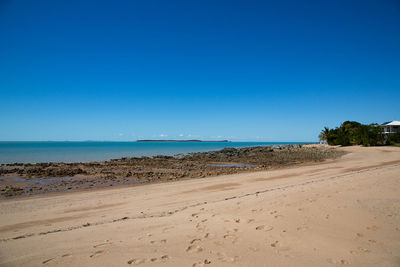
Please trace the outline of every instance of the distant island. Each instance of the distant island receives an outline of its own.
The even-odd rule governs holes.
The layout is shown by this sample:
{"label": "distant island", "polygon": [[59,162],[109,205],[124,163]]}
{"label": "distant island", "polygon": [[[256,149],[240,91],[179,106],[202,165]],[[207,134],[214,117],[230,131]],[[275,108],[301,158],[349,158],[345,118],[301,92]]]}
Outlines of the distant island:
{"label": "distant island", "polygon": [[138,140],[135,142],[231,142],[227,140],[213,140],[209,141],[203,140]]}

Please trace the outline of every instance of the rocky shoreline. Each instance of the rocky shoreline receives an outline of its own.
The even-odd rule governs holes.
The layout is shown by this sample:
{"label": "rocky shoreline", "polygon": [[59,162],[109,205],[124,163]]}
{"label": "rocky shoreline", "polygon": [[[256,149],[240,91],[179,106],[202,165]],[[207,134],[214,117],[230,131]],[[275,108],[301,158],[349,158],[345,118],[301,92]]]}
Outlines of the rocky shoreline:
{"label": "rocky shoreline", "polygon": [[138,184],[154,182],[171,181],[192,178],[198,178],[251,171],[265,170],[309,162],[319,162],[326,159],[339,157],[345,153],[333,147],[302,145],[275,145],[273,146],[266,146],[242,148],[226,148],[216,151],[183,154],[171,156],[137,157],[116,159],[100,162],[76,163],[46,163],[26,164],[22,163],[4,164],[0,166],[0,198],[5,198],[54,192],[71,191],[95,188],[101,188],[120,185]]}

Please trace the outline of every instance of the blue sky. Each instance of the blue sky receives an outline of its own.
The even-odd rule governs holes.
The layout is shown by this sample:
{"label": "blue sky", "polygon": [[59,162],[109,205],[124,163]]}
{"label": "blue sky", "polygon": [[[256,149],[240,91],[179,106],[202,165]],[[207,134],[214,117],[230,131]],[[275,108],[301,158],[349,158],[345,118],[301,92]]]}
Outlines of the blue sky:
{"label": "blue sky", "polygon": [[0,1],[0,140],[134,140],[143,138],[178,139],[196,138],[265,141],[316,141],[319,132],[324,126],[335,127],[345,120],[354,120],[366,123],[400,120],[400,1],[163,1]]}

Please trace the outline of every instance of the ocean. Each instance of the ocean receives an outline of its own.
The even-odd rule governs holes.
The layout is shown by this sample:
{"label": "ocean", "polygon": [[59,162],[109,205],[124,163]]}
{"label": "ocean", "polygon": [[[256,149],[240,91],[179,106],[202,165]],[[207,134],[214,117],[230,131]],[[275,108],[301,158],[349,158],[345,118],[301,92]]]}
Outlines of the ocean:
{"label": "ocean", "polygon": [[229,147],[239,148],[242,147],[263,146],[289,144],[301,144],[301,142],[133,142],[99,142],[95,141],[75,142],[27,142],[0,142],[0,164],[15,163],[65,162],[80,162],[99,161],[127,157],[153,156],[156,155],[173,155],[181,153],[198,152],[217,150]]}

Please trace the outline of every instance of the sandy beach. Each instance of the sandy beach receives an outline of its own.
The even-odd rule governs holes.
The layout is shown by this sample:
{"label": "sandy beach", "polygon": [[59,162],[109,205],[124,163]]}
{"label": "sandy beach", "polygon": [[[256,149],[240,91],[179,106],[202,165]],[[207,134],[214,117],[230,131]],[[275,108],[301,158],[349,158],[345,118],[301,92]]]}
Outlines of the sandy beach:
{"label": "sandy beach", "polygon": [[341,149],[349,153],[340,158],[281,169],[234,174],[207,178],[145,185],[132,187],[100,189],[92,191],[60,193],[2,200],[0,204],[0,266],[217,266],[332,266],[339,265],[362,266],[400,266],[400,147],[346,147]]}

